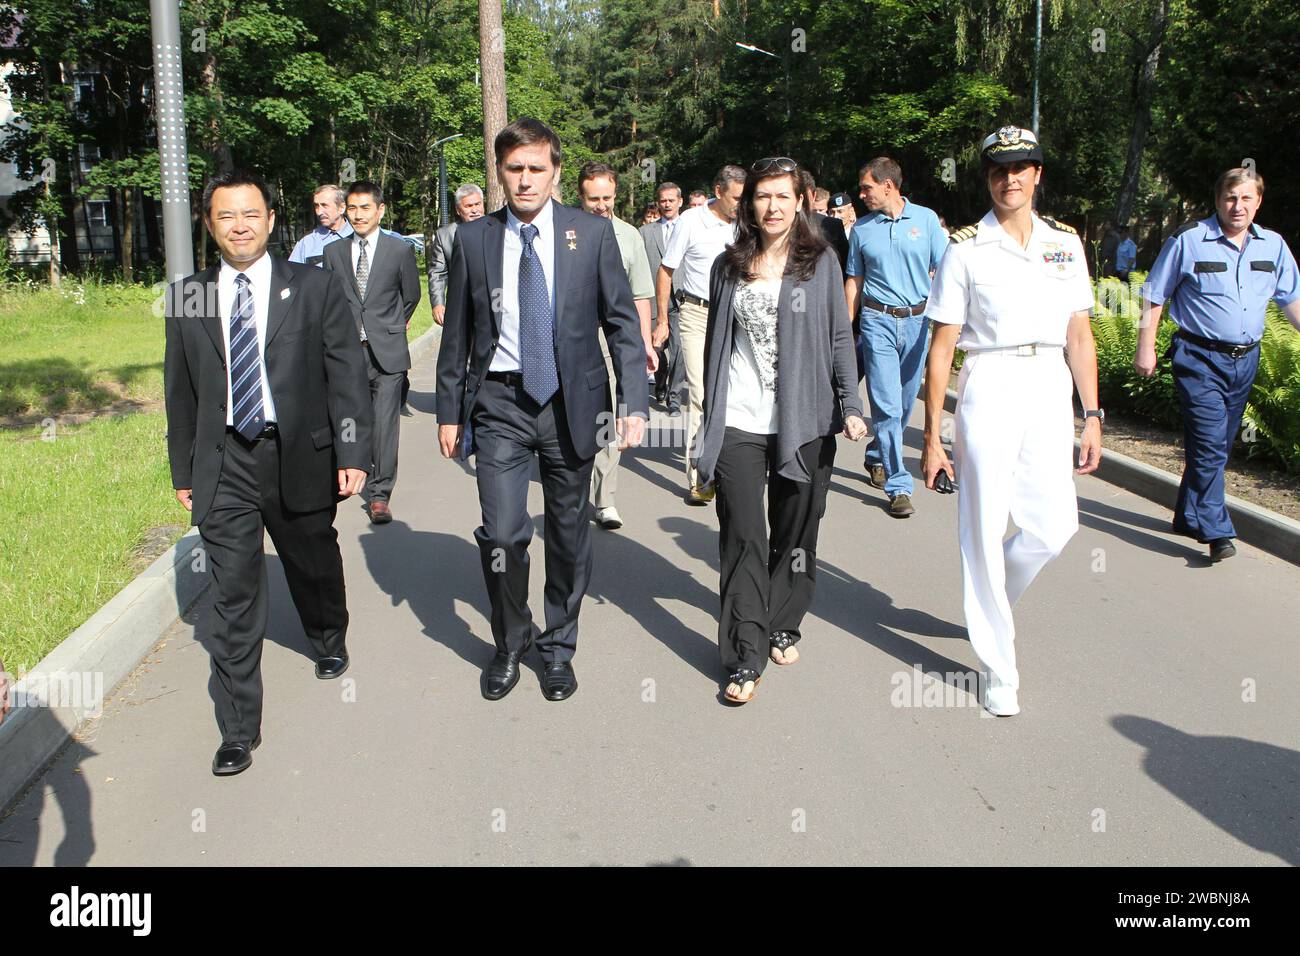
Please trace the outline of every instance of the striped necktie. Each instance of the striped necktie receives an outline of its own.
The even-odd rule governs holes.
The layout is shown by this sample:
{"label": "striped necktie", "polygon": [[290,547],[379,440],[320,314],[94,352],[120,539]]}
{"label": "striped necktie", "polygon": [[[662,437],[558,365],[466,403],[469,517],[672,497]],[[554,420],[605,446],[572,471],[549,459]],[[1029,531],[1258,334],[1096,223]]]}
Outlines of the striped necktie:
{"label": "striped necktie", "polygon": [[265,424],[262,396],[262,367],[253,299],[249,287],[249,280],[243,272],[236,276],[236,292],[229,322],[229,341],[232,420],[239,434],[251,441],[262,431]]}

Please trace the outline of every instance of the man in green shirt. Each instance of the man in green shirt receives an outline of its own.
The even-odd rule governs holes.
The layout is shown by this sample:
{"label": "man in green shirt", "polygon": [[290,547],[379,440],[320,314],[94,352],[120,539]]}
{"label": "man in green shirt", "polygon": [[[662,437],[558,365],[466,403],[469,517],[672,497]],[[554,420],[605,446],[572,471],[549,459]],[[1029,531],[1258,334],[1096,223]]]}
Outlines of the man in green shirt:
{"label": "man in green shirt", "polygon": [[[579,172],[578,186],[581,208],[585,211],[611,220],[640,321],[643,342],[647,357],[647,372],[653,374],[657,365],[657,356],[651,343],[650,324],[650,303],[654,293],[645,247],[638,229],[613,215],[617,186],[617,175],[611,167],[603,163],[589,162]],[[612,428],[606,429],[610,442],[602,447],[595,457],[592,479],[592,492],[597,522],[603,529],[612,530],[622,527],[622,520],[615,506],[616,475],[620,454],[618,448],[617,435]],[[602,333],[600,339],[610,377],[611,387],[615,379],[608,346]]]}

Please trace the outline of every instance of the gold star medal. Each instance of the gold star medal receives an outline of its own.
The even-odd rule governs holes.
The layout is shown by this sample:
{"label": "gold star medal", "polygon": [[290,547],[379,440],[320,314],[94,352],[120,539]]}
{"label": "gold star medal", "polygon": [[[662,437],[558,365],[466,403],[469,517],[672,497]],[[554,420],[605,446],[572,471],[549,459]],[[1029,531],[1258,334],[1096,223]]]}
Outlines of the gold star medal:
{"label": "gold star medal", "polygon": [[565,237],[568,242],[568,249],[571,251],[576,251],[577,247],[576,242],[576,232],[573,230],[567,230],[565,233]]}

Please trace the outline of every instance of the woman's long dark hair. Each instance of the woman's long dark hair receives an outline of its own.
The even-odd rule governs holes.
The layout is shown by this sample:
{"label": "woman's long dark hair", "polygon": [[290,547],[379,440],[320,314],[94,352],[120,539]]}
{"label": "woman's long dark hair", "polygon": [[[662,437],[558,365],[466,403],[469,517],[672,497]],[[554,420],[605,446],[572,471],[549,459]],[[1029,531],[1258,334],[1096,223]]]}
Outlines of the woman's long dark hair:
{"label": "woman's long dark hair", "polygon": [[[737,231],[735,242],[725,249],[724,272],[728,278],[752,281],[756,276],[753,266],[762,251],[760,226],[754,217],[753,198],[759,182],[787,176],[792,178],[795,192],[798,197],[805,197],[806,172],[796,162],[792,171],[773,166],[756,175],[751,167],[738,205],[736,217]],[[812,277],[819,259],[828,246],[827,242],[815,227],[807,211],[797,212],[789,237],[789,250],[784,273],[805,282]]]}

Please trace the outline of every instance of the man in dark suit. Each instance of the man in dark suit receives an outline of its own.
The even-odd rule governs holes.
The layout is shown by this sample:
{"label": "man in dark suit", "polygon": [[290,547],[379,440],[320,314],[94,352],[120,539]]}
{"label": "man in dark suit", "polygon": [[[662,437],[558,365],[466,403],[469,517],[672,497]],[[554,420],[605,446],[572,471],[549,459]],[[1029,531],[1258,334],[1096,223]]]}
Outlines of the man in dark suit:
{"label": "man in dark suit", "polygon": [[325,247],[324,268],[344,275],[344,291],[366,359],[372,408],[372,466],[365,493],[372,523],[385,524],[393,520],[389,504],[396,479],[402,392],[411,363],[406,331],[421,295],[418,271],[412,246],[401,239],[379,230],[385,209],[381,187],[370,181],[358,181],[348,189],[346,209],[354,235]]}
{"label": "man in dark suit", "polygon": [[283,564],[291,595],[317,659],[317,678],[340,677],[349,664],[345,640],[348,622],[342,562],[333,525],[337,500],[361,491],[369,465],[370,414],[364,365],[339,278],[313,267],[274,259],[265,251],[275,220],[269,189],[259,177],[234,171],[213,177],[203,196],[205,221],[223,259],[218,265],[173,283],[168,294],[164,375],[170,465],[175,493],[200,531],[213,579],[215,623],[211,644],[215,706],[223,741],[214,758],[213,773],[224,776],[246,770],[261,739],[262,688],[259,664],[269,614],[263,559],[263,531],[269,532]]}
{"label": "man in dark suit", "polygon": [[472,183],[464,183],[454,193],[456,219],[436,231],[431,254],[427,256],[429,293],[434,322],[441,327],[444,321],[446,285],[449,266],[454,248],[455,236],[459,223],[472,221],[484,215],[484,196],[480,187]]}
{"label": "man in dark suit", "polygon": [[[656,399],[665,405],[669,415],[677,415],[681,412],[680,391],[685,379],[686,368],[681,356],[680,315],[676,299],[669,303],[668,314],[669,326],[667,339],[656,349],[660,354],[655,376]],[[683,201],[681,190],[677,184],[665,181],[658,186],[656,205],[660,216],[656,221],[642,225],[639,230],[645,244],[651,276],[657,276],[660,264],[678,219]],[[673,294],[680,290],[681,275],[674,275]],[[658,315],[656,300],[652,298],[650,305],[652,315]]]}
{"label": "man in dark suit", "polygon": [[493,146],[507,205],[484,218],[460,225],[450,271],[438,369],[437,409],[440,447],[445,457],[474,455],[483,523],[475,533],[492,610],[491,623],[497,653],[484,675],[482,691],[487,700],[501,699],[518,683],[520,660],[532,641],[532,618],[528,606],[528,547],[534,528],[526,506],[533,456],[538,458],[545,505],[545,628],[536,641],[544,666],[542,691],[549,700],[566,700],[578,687],[571,662],[576,648],[578,612],[590,578],[592,553],[586,501],[599,433],[610,435],[609,379],[598,333],[603,328],[617,376],[617,426],[621,448],[641,443],[648,411],[644,347],[630,288],[611,222],[550,200],[560,173],[561,147],[554,131],[536,119],[520,119],[501,130]]}

